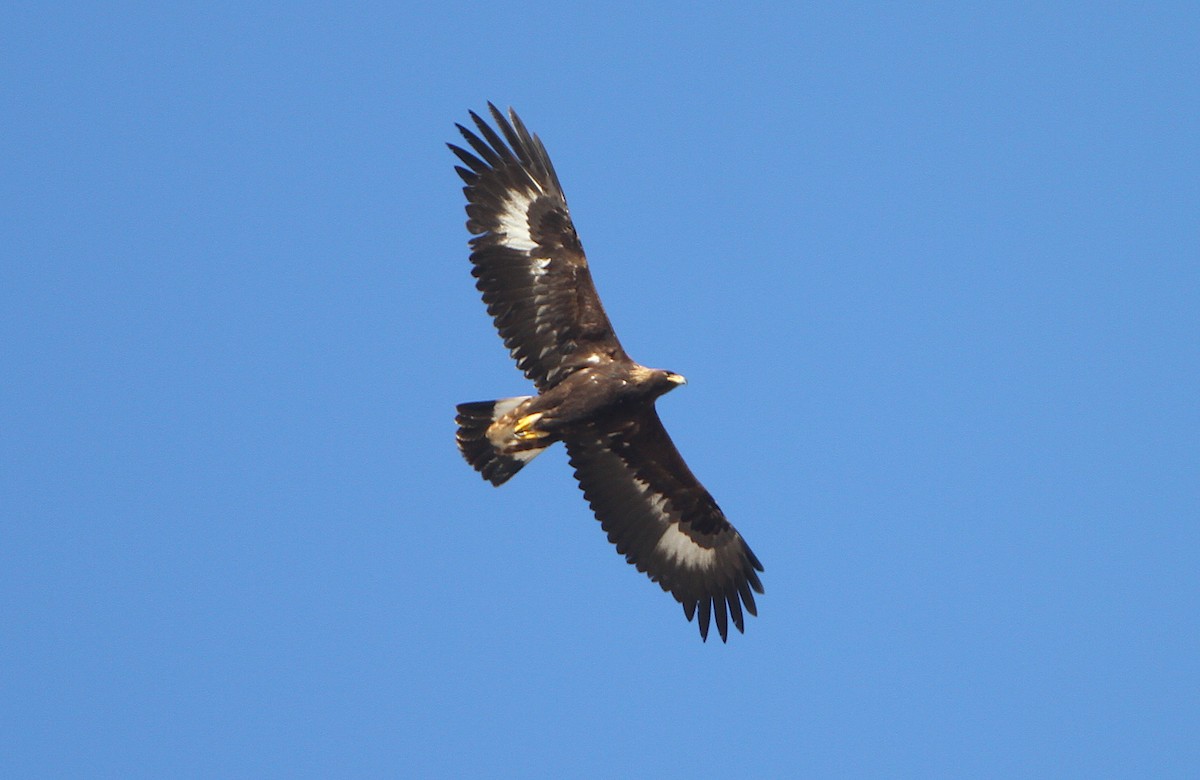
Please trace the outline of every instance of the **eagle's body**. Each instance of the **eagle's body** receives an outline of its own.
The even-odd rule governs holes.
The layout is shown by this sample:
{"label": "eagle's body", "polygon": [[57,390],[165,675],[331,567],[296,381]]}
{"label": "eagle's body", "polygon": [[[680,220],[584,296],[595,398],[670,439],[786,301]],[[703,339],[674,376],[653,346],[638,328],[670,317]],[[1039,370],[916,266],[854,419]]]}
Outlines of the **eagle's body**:
{"label": "eagle's body", "polygon": [[482,296],[508,349],[540,394],[459,405],[457,442],[466,460],[495,485],[502,484],[545,448],[558,441],[564,442],[583,492],[618,551],[680,601],[689,620],[699,611],[701,635],[706,638],[712,616],[724,641],[730,616],[738,630],[744,630],[743,610],[757,614],[752,592],[763,592],[757,573],[761,564],[685,464],[662,425],[653,406],[656,398],[685,382],[677,373],[637,365],[623,350],[599,301],[556,174],[540,141],[526,130],[512,110],[508,119],[489,105],[503,139],[476,114],[471,115],[482,137],[459,125],[459,129],[476,154],[450,146],[467,167],[456,168],[464,182],[474,270]]}

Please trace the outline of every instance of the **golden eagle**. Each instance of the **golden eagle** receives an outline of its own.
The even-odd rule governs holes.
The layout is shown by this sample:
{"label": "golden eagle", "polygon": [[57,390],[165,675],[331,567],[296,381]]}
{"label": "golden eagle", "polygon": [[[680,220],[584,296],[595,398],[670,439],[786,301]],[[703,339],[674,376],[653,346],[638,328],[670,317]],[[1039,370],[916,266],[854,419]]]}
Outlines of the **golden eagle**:
{"label": "golden eagle", "polygon": [[640,366],[624,352],[602,307],[556,173],[539,138],[529,132],[511,108],[507,118],[489,102],[498,133],[474,112],[469,112],[479,133],[456,125],[473,152],[448,144],[465,167],[455,166],[465,185],[473,277],[506,347],[540,394],[457,405],[457,443],[465,459],[494,485],[502,484],[553,442],[563,441],[582,492],[617,551],[680,602],[689,621],[699,612],[699,631],[706,641],[712,617],[724,642],[730,621],[744,632],[743,611],[756,615],[753,592],[763,593],[760,562],[683,460],[656,414],[655,399],[685,382],[681,374]]}

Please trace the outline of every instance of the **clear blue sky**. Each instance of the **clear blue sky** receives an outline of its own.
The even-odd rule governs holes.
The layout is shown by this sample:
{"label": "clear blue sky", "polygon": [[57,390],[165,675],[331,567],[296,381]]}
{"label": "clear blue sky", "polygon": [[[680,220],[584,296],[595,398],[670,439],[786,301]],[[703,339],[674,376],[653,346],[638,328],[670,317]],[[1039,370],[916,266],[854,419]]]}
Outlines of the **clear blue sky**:
{"label": "clear blue sky", "polygon": [[[1200,761],[1200,14],[1197,4],[1031,4],[991,10],[959,4],[633,4],[599,10],[568,3],[407,4],[7,4],[0,14],[0,369],[0,775],[7,777],[281,777],[424,776],[1197,777]],[[545,454],[501,490],[485,485],[453,449],[453,404],[527,392],[471,287],[460,185],[444,142],[486,100],[516,107],[551,150],[612,321],[633,357],[689,377],[659,408],[681,451],[764,561],[766,593],[744,636],[703,644],[674,601],[620,560],[587,510],[561,451]]]}

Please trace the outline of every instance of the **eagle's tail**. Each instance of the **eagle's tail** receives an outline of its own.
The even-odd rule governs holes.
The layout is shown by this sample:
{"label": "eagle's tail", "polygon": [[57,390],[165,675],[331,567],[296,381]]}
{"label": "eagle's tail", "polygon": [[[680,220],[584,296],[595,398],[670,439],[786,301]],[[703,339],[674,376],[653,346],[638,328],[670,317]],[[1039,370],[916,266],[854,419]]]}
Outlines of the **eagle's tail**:
{"label": "eagle's tail", "polygon": [[[540,415],[525,419],[520,418],[520,408],[533,397],[523,396],[491,401],[458,404],[456,420],[459,427],[456,436],[457,444],[465,459],[489,481],[499,487],[554,441],[531,434],[529,427]],[[518,427],[524,423],[524,429],[519,434]]]}

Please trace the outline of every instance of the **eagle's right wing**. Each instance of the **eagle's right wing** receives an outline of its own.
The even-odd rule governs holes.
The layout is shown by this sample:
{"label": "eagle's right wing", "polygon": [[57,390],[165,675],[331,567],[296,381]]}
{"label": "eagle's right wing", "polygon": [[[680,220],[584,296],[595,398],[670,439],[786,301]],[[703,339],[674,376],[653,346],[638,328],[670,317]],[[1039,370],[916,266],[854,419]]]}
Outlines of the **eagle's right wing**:
{"label": "eagle's right wing", "polygon": [[706,639],[712,615],[723,641],[727,638],[729,617],[740,632],[744,630],[743,609],[753,615],[757,614],[752,592],[764,593],[757,572],[764,570],[760,562],[680,456],[651,404],[634,411],[619,411],[596,420],[564,439],[581,489],[618,552],[681,602],[689,622],[698,610],[700,635]]}
{"label": "eagle's right wing", "polygon": [[501,336],[520,369],[542,390],[552,387],[576,369],[594,362],[596,358],[626,358],[599,300],[557,176],[540,139],[531,135],[510,108],[511,123],[489,102],[489,108],[503,139],[477,114],[470,112],[480,136],[458,124],[459,130],[475,154],[453,145],[448,145],[467,167],[456,166],[467,198],[468,230],[473,234],[471,259],[479,290]]}

